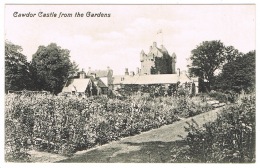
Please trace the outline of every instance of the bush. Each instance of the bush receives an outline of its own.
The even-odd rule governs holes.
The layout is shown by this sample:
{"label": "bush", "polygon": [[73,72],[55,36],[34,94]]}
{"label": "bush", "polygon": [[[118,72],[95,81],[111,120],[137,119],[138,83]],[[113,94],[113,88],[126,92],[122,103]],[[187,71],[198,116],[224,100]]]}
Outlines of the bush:
{"label": "bush", "polygon": [[216,121],[207,123],[201,128],[199,128],[197,123],[194,121],[190,125],[188,122],[188,126],[186,129],[188,133],[188,136],[184,138],[186,145],[180,149],[173,149],[174,156],[171,162],[211,162],[215,163],[220,162],[250,163],[255,162],[255,96],[249,95],[247,96],[240,97],[240,100],[235,104],[228,107],[224,109],[218,117]]}
{"label": "bush", "polygon": [[214,98],[220,102],[222,103],[222,102],[226,103],[228,102],[233,103],[237,101],[238,95],[236,92],[232,91],[226,91],[225,93],[216,91],[211,91],[209,94],[209,96]]}

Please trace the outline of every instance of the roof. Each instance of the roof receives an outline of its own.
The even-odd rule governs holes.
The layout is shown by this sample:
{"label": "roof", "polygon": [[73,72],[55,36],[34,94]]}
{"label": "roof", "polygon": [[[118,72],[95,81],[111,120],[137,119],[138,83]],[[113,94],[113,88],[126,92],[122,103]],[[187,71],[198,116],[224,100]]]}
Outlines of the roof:
{"label": "roof", "polygon": [[63,89],[62,92],[69,92],[73,91],[80,92],[85,92],[85,91],[87,87],[90,82],[90,78],[87,78],[83,79],[69,79],[66,83],[66,84]]}
{"label": "roof", "polygon": [[132,76],[126,75],[128,76],[114,76],[113,80],[113,84],[137,84],[141,85],[158,84],[173,84],[179,82],[183,83],[191,81],[189,77],[185,74],[181,74],[180,76],[177,74],[161,74],[157,75],[150,75]]}
{"label": "roof", "polygon": [[159,51],[167,55],[168,55],[168,52],[166,48],[162,45],[161,48],[158,48]]}
{"label": "roof", "polygon": [[90,75],[94,75],[95,73],[96,77],[107,77],[110,71],[111,70],[91,70],[89,71],[88,71],[87,75],[90,76]]}
{"label": "roof", "polygon": [[95,82],[94,82],[97,86],[101,88],[108,87],[101,79],[95,79]]}
{"label": "roof", "polygon": [[[168,55],[171,57],[174,57],[176,58],[176,54],[174,53],[173,52],[172,56],[170,55],[169,54],[167,50],[164,46],[165,45],[161,45],[160,48],[156,46],[152,46],[152,47],[148,53],[147,56],[151,56],[162,57],[164,55]],[[141,54],[146,55],[144,51],[142,49]]]}
{"label": "roof", "polygon": [[119,76],[114,76],[113,79],[113,84],[138,84],[136,83],[138,79],[140,76],[135,76],[125,75],[121,75]]}

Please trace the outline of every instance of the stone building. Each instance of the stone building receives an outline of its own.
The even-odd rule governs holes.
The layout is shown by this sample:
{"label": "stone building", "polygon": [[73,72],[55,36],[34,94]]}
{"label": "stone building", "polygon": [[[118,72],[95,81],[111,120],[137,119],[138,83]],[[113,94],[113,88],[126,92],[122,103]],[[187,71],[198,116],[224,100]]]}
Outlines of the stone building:
{"label": "stone building", "polygon": [[75,76],[68,79],[65,84],[63,88],[62,93],[67,94],[83,95],[87,96],[100,95],[107,95],[109,91],[109,87],[112,87],[112,82],[113,70],[108,67],[107,70],[91,70],[90,68],[86,75],[86,73],[83,70],[80,72]]}
{"label": "stone building", "polygon": [[140,71],[140,75],[162,74],[176,74],[176,66],[175,68],[176,62],[176,55],[174,52],[171,56],[166,49],[162,44],[160,48],[157,47],[157,43],[155,42],[153,42],[153,46],[150,46],[150,50],[149,50],[148,54],[144,54],[146,53],[142,50],[140,55],[141,67]]}

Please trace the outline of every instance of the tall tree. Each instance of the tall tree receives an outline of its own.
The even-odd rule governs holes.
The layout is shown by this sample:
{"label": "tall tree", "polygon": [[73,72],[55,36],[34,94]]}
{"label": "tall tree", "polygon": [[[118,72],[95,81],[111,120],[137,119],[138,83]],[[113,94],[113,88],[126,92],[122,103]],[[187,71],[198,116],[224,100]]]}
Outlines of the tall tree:
{"label": "tall tree", "polygon": [[61,91],[64,84],[70,73],[72,73],[73,65],[73,64],[70,60],[70,51],[66,49],[62,49],[61,47],[54,43],[50,43],[47,47],[43,46],[39,46],[37,52],[33,55],[32,62],[33,71],[36,82],[37,87],[39,90],[43,90],[50,91],[55,94],[59,93]]}
{"label": "tall tree", "polygon": [[255,87],[255,51],[252,51],[248,53],[238,57],[236,59],[225,64],[223,67],[222,73],[217,77],[215,85],[216,89],[227,90],[232,90],[238,92],[242,90],[246,91],[247,92],[254,91]]}
{"label": "tall tree", "polygon": [[236,49],[232,46],[226,46],[224,52],[225,50],[224,55],[225,53],[226,61],[227,63],[233,61],[238,57],[244,56],[243,55],[243,53],[239,52],[240,51]]}
{"label": "tall tree", "polygon": [[32,81],[31,80],[29,70],[29,64],[27,61],[26,56],[21,53],[22,51],[22,47],[18,45],[16,45],[8,41],[5,41],[5,93],[9,90],[13,90],[18,91],[26,89],[30,89]]}
{"label": "tall tree", "polygon": [[220,41],[213,40],[215,41],[204,41],[191,52],[192,54],[190,60],[191,58],[192,63],[190,71],[193,74],[199,77],[203,80],[207,80],[208,82],[208,88],[206,89],[210,90],[210,87],[214,79],[214,73],[217,69],[221,67],[222,64],[225,60],[225,48],[224,44]]}

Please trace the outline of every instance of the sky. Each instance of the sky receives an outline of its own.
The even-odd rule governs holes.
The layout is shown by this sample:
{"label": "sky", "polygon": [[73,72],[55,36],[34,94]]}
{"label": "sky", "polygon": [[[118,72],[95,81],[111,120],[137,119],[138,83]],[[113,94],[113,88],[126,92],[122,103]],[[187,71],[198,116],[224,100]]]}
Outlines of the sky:
{"label": "sky", "polygon": [[[15,44],[20,45],[23,49],[23,54],[27,56],[28,61],[31,61],[33,55],[37,50],[40,45],[46,46],[51,43],[55,43],[62,48],[70,50],[71,60],[78,64],[80,69],[106,69],[108,66],[113,69],[115,75],[124,74],[125,67],[131,71],[135,71],[136,67],[140,67],[140,53],[142,49],[146,54],[154,41],[159,47],[162,43],[168,51],[170,55],[174,52],[177,56],[177,60],[176,67],[186,71],[187,61],[191,54],[191,51],[203,41],[220,40],[227,46],[232,45],[241,52],[245,53],[256,49],[255,43],[256,39],[255,31],[256,13],[255,5],[5,5],[5,18],[4,25],[5,39],[10,41]],[[74,17],[39,17],[38,12],[49,13],[71,13]],[[86,12],[110,14],[110,17],[86,17]],[[23,13],[35,13],[36,17],[14,17],[14,12]],[[84,17],[75,17],[76,12],[84,13]],[[162,33],[156,34],[161,29]]]}

